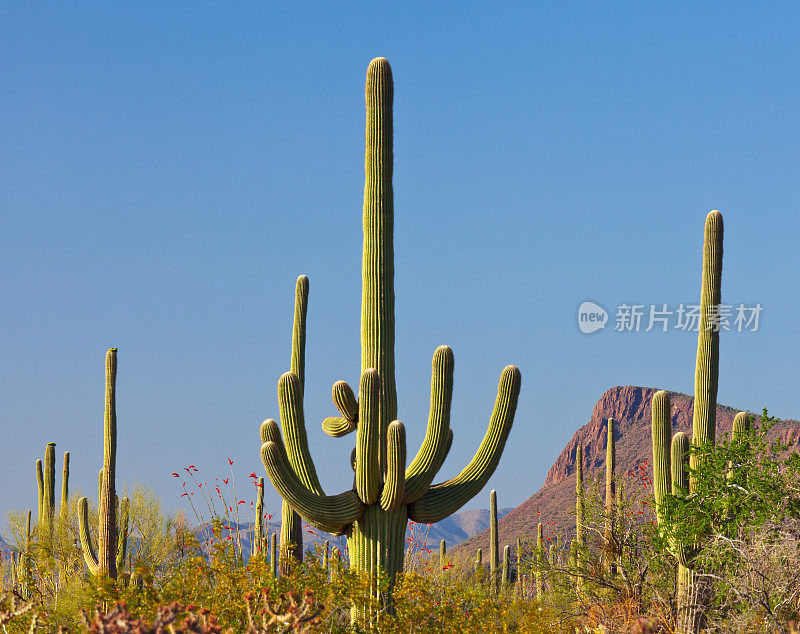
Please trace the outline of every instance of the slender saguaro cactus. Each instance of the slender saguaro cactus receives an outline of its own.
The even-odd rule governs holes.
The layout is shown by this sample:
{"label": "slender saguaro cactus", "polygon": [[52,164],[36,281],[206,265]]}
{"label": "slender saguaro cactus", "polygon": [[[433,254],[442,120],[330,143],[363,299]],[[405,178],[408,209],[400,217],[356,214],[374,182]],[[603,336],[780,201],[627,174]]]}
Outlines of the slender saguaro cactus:
{"label": "slender saguaro cactus", "polygon": [[[719,307],[721,303],[721,288],[723,245],[723,218],[719,211],[711,211],[705,219],[699,327],[695,378],[695,395],[693,417],[692,445],[696,447],[715,443],[716,427],[716,414],[719,366]],[[712,585],[708,578],[694,574],[692,567],[688,567],[685,578],[684,596],[679,597],[679,605],[684,609],[679,612],[678,629],[693,634],[700,631],[704,625],[706,608],[711,599]],[[697,467],[698,456],[693,453],[690,458],[691,467]],[[693,483],[690,478],[689,489],[693,493]]]}
{"label": "slender saguaro cactus", "polygon": [[576,554],[576,565],[579,570],[576,579],[576,586],[579,591],[583,588],[583,576],[587,561],[587,548],[585,518],[584,519],[585,507],[583,473],[583,464],[582,445],[577,445],[576,450],[575,464],[576,472]]}
{"label": "slender saguaro cactus", "polygon": [[88,499],[84,497],[79,498],[79,528],[84,558],[91,573],[97,576],[106,576],[115,580],[117,576],[118,561],[124,562],[124,548],[127,543],[127,539],[120,539],[119,531],[127,533],[128,500],[124,497],[121,503],[121,523],[117,523],[115,482],[116,462],[116,421],[115,392],[117,361],[117,348],[112,348],[107,351],[105,375],[104,454],[99,501],[97,537],[97,552],[93,546],[88,524]]}
{"label": "slender saguaro cactus", "polygon": [[325,540],[324,543],[323,551],[322,566],[323,570],[327,571],[329,567],[329,540]]}
{"label": "slender saguaro cactus", "polygon": [[253,547],[252,551],[254,555],[258,555],[262,554],[264,547],[264,513],[263,509],[264,501],[264,481],[263,477],[259,477],[257,483],[257,497],[255,509],[254,531],[253,540]]}
{"label": "slender saguaro cactus", "polygon": [[490,586],[494,592],[497,587],[497,578],[499,566],[499,541],[498,528],[497,505],[497,495],[495,490],[490,491]]}
{"label": "slender saguaro cactus", "polygon": [[277,537],[277,533],[273,532],[270,536],[270,567],[273,577],[277,578],[278,574],[278,554]]}
{"label": "slender saguaro cactus", "polygon": [[446,540],[442,539],[440,542],[439,556],[440,558],[440,570],[445,570],[446,560],[447,549],[446,546]]}
{"label": "slender saguaro cactus", "polygon": [[[307,276],[301,274],[296,281],[294,314],[290,363],[290,372],[296,376],[296,383],[291,386],[288,391],[299,392],[299,396],[295,394],[292,400],[284,401],[279,393],[282,429],[290,466],[299,480],[306,486],[318,493],[322,493],[313,464],[307,449],[307,439],[303,411],[306,328],[306,320],[308,303],[309,283]],[[301,519],[284,498],[281,510],[280,557],[282,574],[290,575],[291,561],[301,562],[303,558],[303,528]]]}
{"label": "slender saguaro cactus", "polygon": [[[425,438],[417,456],[406,466],[405,428],[397,418],[394,360],[393,166],[392,133],[393,78],[388,61],[379,57],[369,64],[365,92],[367,116],[366,129],[361,325],[361,374],[358,400],[351,389],[341,382],[333,387],[334,401],[342,416],[335,425],[328,419],[322,429],[335,437],[356,430],[355,488],[330,497],[320,487],[308,450],[304,430],[295,440],[289,438],[286,416],[301,410],[302,387],[295,371],[282,376],[278,387],[284,438],[270,419],[262,425],[262,460],[271,481],[285,501],[308,522],[321,530],[347,535],[351,567],[370,574],[369,592],[391,611],[392,580],[402,568],[407,520],[433,524],[455,512],[484,487],[497,465],[513,421],[521,382],[519,370],[512,365],[503,369],[488,430],[473,460],[454,479],[430,486],[451,445],[450,406],[452,394],[453,354],[449,347],[442,346],[434,353],[430,414]],[[383,569],[390,579],[388,593],[380,594],[377,579],[378,569]],[[354,609],[353,620],[364,622],[371,617]],[[304,429],[301,417],[296,416],[296,429]]]}
{"label": "slender saguaro cactus", "polygon": [[65,521],[68,514],[69,498],[69,484],[70,462],[70,455],[69,451],[65,451],[63,459],[62,482],[60,513],[62,520],[62,525]]}
{"label": "slender saguaro cactus", "polygon": [[544,576],[543,569],[546,558],[543,539],[543,525],[539,522],[537,527],[536,558],[537,562],[536,581],[537,598],[540,600],[544,598]]}
{"label": "slender saguaro cactus", "polygon": [[37,459],[35,464],[38,493],[38,506],[37,525],[43,525],[45,519],[44,502],[44,479],[42,461],[41,459]]}
{"label": "slender saguaro cactus", "polygon": [[614,556],[613,557],[614,545],[615,499],[615,482],[614,478],[616,453],[615,451],[614,420],[610,417],[607,422],[606,474],[605,533],[604,537],[605,547],[605,568],[610,575],[614,575],[615,571]]}
{"label": "slender saguaro cactus", "polygon": [[518,537],[516,543],[516,569],[517,573],[516,580],[516,594],[518,598],[522,598],[522,571],[521,567],[522,561],[522,545],[521,538]]}
{"label": "slender saguaro cactus", "polygon": [[483,565],[482,560],[482,549],[478,548],[476,552],[475,568],[476,572],[480,569],[481,569]]}
{"label": "slender saguaro cactus", "polygon": [[505,544],[503,552],[502,569],[501,583],[501,587],[504,591],[508,586],[510,578],[510,546]]}

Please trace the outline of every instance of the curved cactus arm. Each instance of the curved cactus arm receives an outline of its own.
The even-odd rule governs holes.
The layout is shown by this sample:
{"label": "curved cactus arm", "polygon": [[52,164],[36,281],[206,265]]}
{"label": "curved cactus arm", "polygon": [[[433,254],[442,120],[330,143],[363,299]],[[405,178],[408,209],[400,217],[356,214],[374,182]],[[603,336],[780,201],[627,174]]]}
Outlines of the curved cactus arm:
{"label": "curved cactus arm", "polygon": [[78,502],[79,532],[84,559],[92,575],[97,575],[99,568],[97,556],[96,552],[92,544],[88,524],[88,499],[85,497],[81,497]]}
{"label": "curved cactus arm", "polygon": [[444,460],[448,449],[448,437],[452,396],[454,361],[452,350],[447,346],[441,346],[435,351],[432,362],[431,397],[429,418],[425,438],[417,455],[406,470],[405,498],[404,503],[413,503],[425,494]]}
{"label": "curved cactus arm", "polygon": [[410,519],[422,523],[430,523],[437,522],[455,512],[484,487],[496,468],[512,425],[521,383],[521,373],[516,366],[507,366],[502,372],[498,387],[498,392],[488,430],[473,459],[458,476],[446,482],[431,487],[422,498],[408,507]]}
{"label": "curved cactus arm", "polygon": [[405,486],[406,440],[405,429],[401,421],[394,421],[389,426],[387,432],[388,436],[387,443],[387,474],[380,500],[380,506],[386,511],[393,511],[398,508],[403,501]]}
{"label": "curved cactus arm", "polygon": [[322,424],[323,431],[327,434],[333,437],[341,437],[351,432],[356,429],[358,418],[358,403],[352,389],[345,381],[338,381],[333,385],[332,392],[332,399],[342,416],[340,417],[330,417],[325,419]]}
{"label": "curved cactus arm", "polygon": [[303,412],[303,392],[301,380],[295,372],[287,372],[278,381],[278,395],[280,416],[287,458],[292,469],[305,487],[320,495],[324,494],[318,478],[314,464],[309,452]]}
{"label": "curved cactus arm", "polygon": [[379,448],[379,404],[380,380],[377,371],[370,369],[363,371],[361,377],[359,395],[359,421],[356,433],[356,491],[359,497],[365,504],[370,505],[378,501],[378,497],[380,493]]}
{"label": "curved cactus arm", "polygon": [[280,447],[282,452],[285,454],[285,449],[278,425],[274,419],[265,419],[260,426],[260,436],[262,444],[271,441],[276,443]]}
{"label": "curved cactus arm", "polygon": [[116,556],[116,566],[118,571],[124,567],[128,541],[129,517],[129,498],[124,496],[120,502],[119,513],[118,536]]}
{"label": "curved cactus arm", "polygon": [[322,428],[323,432],[332,437],[336,438],[344,436],[356,429],[357,421],[353,421],[340,417],[326,417],[322,423]]}
{"label": "curved cactus arm", "polygon": [[261,458],[270,479],[280,496],[309,523],[324,531],[340,534],[362,515],[364,507],[355,492],[349,491],[333,496],[320,495],[308,489],[301,483],[288,464],[288,460],[277,443],[270,441],[263,444],[261,448]]}

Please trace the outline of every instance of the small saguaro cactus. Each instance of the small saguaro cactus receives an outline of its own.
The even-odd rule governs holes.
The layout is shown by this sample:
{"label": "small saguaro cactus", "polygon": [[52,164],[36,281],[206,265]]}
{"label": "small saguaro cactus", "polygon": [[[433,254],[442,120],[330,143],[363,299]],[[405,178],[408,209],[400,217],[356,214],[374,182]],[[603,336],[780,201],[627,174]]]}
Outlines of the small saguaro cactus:
{"label": "small saguaro cactus", "polygon": [[270,569],[273,575],[276,579],[278,576],[278,554],[277,537],[277,533],[273,532],[270,536]]}
{"label": "small saguaro cactus", "polygon": [[541,600],[544,596],[544,575],[543,570],[546,560],[546,556],[543,539],[543,527],[542,523],[538,523],[537,530],[536,555],[537,567],[536,576],[535,574],[536,584],[537,598]]}
{"label": "small saguaro cactus", "polygon": [[322,566],[323,570],[327,571],[329,567],[329,539],[324,541],[323,549]]}
{"label": "small saguaro cactus", "polygon": [[583,586],[583,574],[587,564],[588,553],[587,548],[585,518],[585,510],[582,445],[577,445],[576,450],[575,464],[576,476],[576,566],[579,570],[576,579],[577,589],[580,590]]}
{"label": "small saguaro cactus", "polygon": [[[454,479],[431,486],[451,445],[450,412],[454,360],[449,346],[438,347],[432,361],[431,407],[425,439],[417,456],[406,466],[405,426],[397,418],[394,349],[393,172],[392,127],[393,78],[387,59],[375,58],[368,67],[365,94],[367,112],[363,220],[363,243],[360,382],[358,399],[345,382],[335,383],[332,395],[342,417],[326,420],[322,429],[337,438],[355,430],[355,488],[333,496],[326,495],[320,485],[307,446],[302,415],[302,387],[295,372],[286,373],[279,381],[279,404],[285,439],[271,419],[262,424],[262,462],[279,495],[312,526],[338,534],[347,534],[351,568],[369,573],[369,592],[391,612],[393,577],[403,569],[405,534],[408,518],[424,524],[437,522],[455,512],[482,489],[496,468],[512,424],[521,382],[520,370],[510,365],[503,370],[489,428],[473,460]],[[379,591],[378,570],[386,572],[390,583],[386,594]],[[364,610],[353,610],[353,621],[364,622],[371,618]],[[298,429],[297,439],[288,438],[287,429]],[[286,417],[294,417],[294,424],[287,425]]]}
{"label": "small saguaro cactus", "polygon": [[605,566],[608,573],[613,576],[615,573],[615,568],[613,552],[614,548],[615,497],[615,481],[614,477],[616,452],[615,453],[614,418],[609,418],[607,422],[606,474],[605,531],[604,539],[605,545]]}
{"label": "small saguaro cactus", "polygon": [[510,580],[510,546],[505,544],[503,551],[502,569],[501,582],[501,586],[504,591],[507,588]]}
{"label": "small saguaro cactus", "polygon": [[97,538],[97,552],[93,547],[88,522],[88,499],[84,497],[79,498],[79,529],[84,558],[91,573],[97,576],[105,576],[116,580],[118,568],[123,565],[127,543],[128,499],[124,497],[120,504],[120,522],[117,518],[115,479],[116,465],[116,421],[115,392],[117,361],[117,348],[110,348],[106,354],[105,383],[104,453],[99,500]]}
{"label": "small saguaro cactus", "polygon": [[254,555],[258,555],[263,554],[265,537],[264,536],[264,481],[263,477],[259,477],[257,481],[257,498],[255,508],[255,514],[253,534],[253,547],[252,551]]}
{"label": "small saguaro cactus", "polygon": [[446,540],[443,539],[440,541],[439,558],[440,559],[439,564],[440,570],[445,570],[446,562],[447,564],[446,557],[447,552],[446,545]]}
{"label": "small saguaro cactus", "polygon": [[483,565],[482,558],[482,549],[478,548],[476,552],[475,569],[476,572],[481,569],[482,569]]}
{"label": "small saguaro cactus", "polygon": [[495,490],[490,491],[490,585],[493,591],[496,590],[498,583],[499,561],[499,540],[498,527],[497,504],[497,495]]}

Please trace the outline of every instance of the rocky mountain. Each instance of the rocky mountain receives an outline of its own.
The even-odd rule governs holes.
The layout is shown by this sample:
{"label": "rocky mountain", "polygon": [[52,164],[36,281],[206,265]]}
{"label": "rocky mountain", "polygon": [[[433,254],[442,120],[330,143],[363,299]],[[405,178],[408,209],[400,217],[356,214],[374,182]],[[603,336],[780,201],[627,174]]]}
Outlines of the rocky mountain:
{"label": "rocky mountain", "polygon": [[[607,440],[606,424],[609,418],[615,419],[616,473],[623,476],[639,471],[642,466],[651,475],[650,469],[652,448],[650,431],[651,421],[650,403],[656,388],[620,386],[607,390],[596,404],[588,423],[578,429],[557,458],[547,474],[544,486],[525,502],[501,519],[498,526],[501,544],[515,544],[518,537],[530,540],[535,538],[539,521],[545,526],[545,536],[554,539],[559,530],[567,545],[574,535],[575,483],[575,455],[578,444],[583,446],[585,480],[605,473],[605,455]],[[683,431],[691,435],[694,397],[670,391],[673,433]],[[795,449],[800,448],[800,421],[782,421],[774,427],[774,432]],[[717,436],[730,431],[735,414],[742,410],[718,404],[717,411]],[[473,552],[478,548],[487,549],[489,544],[488,531],[483,531],[460,546],[459,550]]]}

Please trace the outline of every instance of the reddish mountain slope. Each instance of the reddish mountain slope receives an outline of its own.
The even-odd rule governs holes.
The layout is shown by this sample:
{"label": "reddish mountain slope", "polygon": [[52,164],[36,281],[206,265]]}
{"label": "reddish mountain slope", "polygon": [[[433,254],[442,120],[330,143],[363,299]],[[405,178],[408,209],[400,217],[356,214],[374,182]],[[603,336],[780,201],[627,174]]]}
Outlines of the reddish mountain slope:
{"label": "reddish mountain slope", "polygon": [[[538,522],[546,525],[546,535],[554,536],[560,530],[566,544],[574,536],[575,480],[574,462],[576,449],[579,444],[583,445],[584,463],[584,477],[588,478],[600,472],[604,473],[607,438],[606,424],[609,417],[616,421],[615,435],[617,458],[616,474],[623,474],[637,470],[646,460],[649,465],[652,448],[650,432],[651,420],[650,402],[657,389],[632,386],[619,386],[606,391],[595,406],[590,421],[575,433],[548,472],[544,486],[530,498],[499,521],[501,549],[504,544],[515,544],[517,537],[535,539]],[[693,397],[679,393],[671,392],[673,433],[681,430],[691,435],[693,408]],[[796,421],[783,421],[775,427],[782,439],[798,448],[800,444],[800,424]],[[718,404],[717,413],[717,436],[730,431],[735,414],[740,410]],[[473,551],[479,547],[485,550],[489,547],[488,531],[483,531],[460,546],[458,550]],[[498,496],[502,502],[502,491],[498,491]]]}

